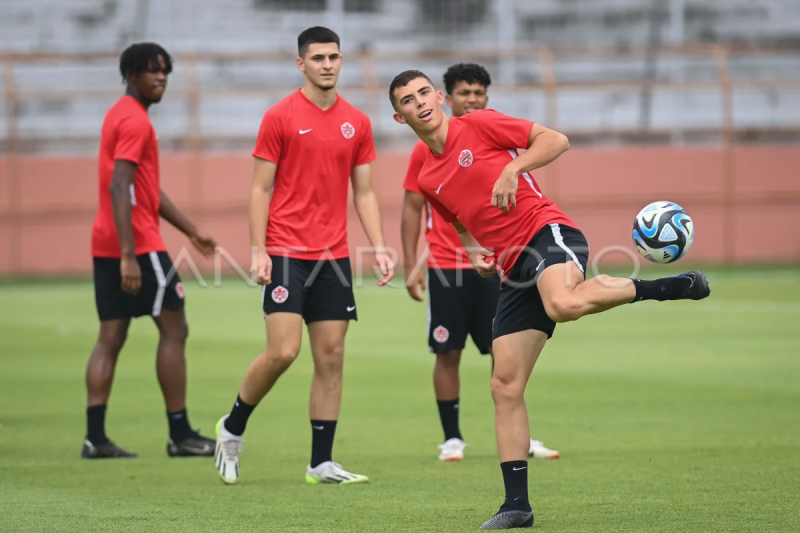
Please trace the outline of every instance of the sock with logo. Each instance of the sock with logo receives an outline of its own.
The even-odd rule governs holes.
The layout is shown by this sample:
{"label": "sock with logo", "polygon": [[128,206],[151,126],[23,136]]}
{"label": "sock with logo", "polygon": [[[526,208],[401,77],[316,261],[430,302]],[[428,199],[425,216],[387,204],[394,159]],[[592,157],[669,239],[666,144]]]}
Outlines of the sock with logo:
{"label": "sock with logo", "polygon": [[109,441],[105,433],[105,416],[107,408],[106,404],[102,404],[100,405],[89,406],[86,411],[87,417],[87,434],[86,438],[95,446],[104,444]]}
{"label": "sock with logo", "polygon": [[531,507],[528,497],[528,461],[510,461],[501,463],[501,468],[503,475],[506,496],[503,504],[500,509],[500,512],[515,510],[530,511]]}
{"label": "sock with logo", "polygon": [[237,398],[229,416],[225,419],[224,428],[230,433],[235,436],[242,436],[245,430],[248,420],[256,406],[245,403],[237,394]]}
{"label": "sock with logo", "polygon": [[311,420],[312,434],[312,452],[310,465],[313,469],[320,464],[327,461],[332,461],[332,451],[337,420],[328,421],[316,420]]}
{"label": "sock with logo", "polygon": [[441,423],[444,431],[445,441],[455,438],[463,440],[460,432],[459,423],[459,398],[452,400],[437,400]]}
{"label": "sock with logo", "polygon": [[170,439],[174,442],[179,442],[192,436],[194,432],[192,430],[189,423],[187,410],[184,408],[183,410],[175,412],[167,412],[169,427]]}
{"label": "sock with logo", "polygon": [[692,282],[690,278],[683,276],[672,276],[651,280],[632,279],[636,292],[636,296],[632,303],[644,300],[666,301],[678,299],[685,290],[689,287]]}

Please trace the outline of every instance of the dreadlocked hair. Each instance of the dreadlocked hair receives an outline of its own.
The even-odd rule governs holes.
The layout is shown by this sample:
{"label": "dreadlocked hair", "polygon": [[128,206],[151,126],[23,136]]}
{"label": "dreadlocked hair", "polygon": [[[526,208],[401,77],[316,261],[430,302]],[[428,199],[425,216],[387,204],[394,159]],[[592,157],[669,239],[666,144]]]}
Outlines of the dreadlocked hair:
{"label": "dreadlocked hair", "polygon": [[149,42],[144,42],[131,45],[122,52],[120,59],[120,73],[124,84],[132,77],[147,71],[158,70],[160,67],[158,57],[163,57],[165,65],[164,74],[171,74],[173,67],[173,59],[164,48],[155,43]]}

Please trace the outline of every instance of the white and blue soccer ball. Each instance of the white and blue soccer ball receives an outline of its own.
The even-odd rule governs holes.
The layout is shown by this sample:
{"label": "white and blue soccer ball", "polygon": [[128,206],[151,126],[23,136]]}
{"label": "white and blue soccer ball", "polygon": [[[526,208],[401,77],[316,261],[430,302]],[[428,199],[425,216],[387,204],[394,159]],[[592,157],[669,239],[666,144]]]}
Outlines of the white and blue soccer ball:
{"label": "white and blue soccer ball", "polygon": [[634,221],[632,234],[634,244],[641,255],[652,262],[664,264],[676,261],[685,255],[691,247],[694,239],[694,225],[691,218],[680,205],[667,201],[657,201],[646,206],[639,212]]}

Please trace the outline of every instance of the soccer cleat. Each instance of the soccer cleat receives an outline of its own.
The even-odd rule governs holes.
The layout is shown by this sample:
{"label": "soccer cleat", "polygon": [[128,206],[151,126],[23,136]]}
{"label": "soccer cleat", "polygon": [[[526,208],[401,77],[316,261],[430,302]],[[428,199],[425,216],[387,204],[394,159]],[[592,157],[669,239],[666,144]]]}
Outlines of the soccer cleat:
{"label": "soccer cleat", "polygon": [[691,271],[676,276],[690,279],[690,284],[680,295],[679,299],[685,299],[700,300],[709,296],[711,292],[710,285],[707,278],[702,272],[696,271]]}
{"label": "soccer cleat", "polygon": [[447,439],[447,441],[437,447],[441,450],[438,460],[447,462],[456,461],[461,461],[464,456],[464,450],[467,444],[462,440],[457,438]]}
{"label": "soccer cleat", "polygon": [[535,459],[557,459],[561,456],[558,451],[549,449],[540,441],[531,439],[530,444],[528,456]]}
{"label": "soccer cleat", "polygon": [[171,457],[206,456],[214,456],[215,445],[215,441],[205,437],[195,432],[192,436],[177,442],[170,439],[167,445],[167,454]]}
{"label": "soccer cleat", "polygon": [[323,483],[342,484],[365,483],[369,481],[368,477],[346,471],[337,463],[330,461],[326,461],[313,468],[309,465],[307,469],[306,478],[306,482],[310,484],[319,484]]}
{"label": "soccer cleat", "polygon": [[510,511],[503,511],[499,512],[493,517],[483,524],[479,529],[484,530],[501,530],[519,528],[532,528],[534,523],[534,515],[532,511],[527,511],[514,510]]}
{"label": "soccer cleat", "polygon": [[86,459],[120,458],[130,458],[137,457],[137,454],[133,452],[129,452],[117,446],[112,441],[97,445],[92,444],[87,438],[84,443],[81,454],[81,458]]}
{"label": "soccer cleat", "polygon": [[223,482],[230,485],[238,483],[239,475],[239,456],[243,447],[242,445],[243,441],[242,437],[233,435],[226,430],[224,426],[224,422],[228,415],[224,415],[217,423],[216,428],[216,434],[217,438],[215,452],[215,465]]}

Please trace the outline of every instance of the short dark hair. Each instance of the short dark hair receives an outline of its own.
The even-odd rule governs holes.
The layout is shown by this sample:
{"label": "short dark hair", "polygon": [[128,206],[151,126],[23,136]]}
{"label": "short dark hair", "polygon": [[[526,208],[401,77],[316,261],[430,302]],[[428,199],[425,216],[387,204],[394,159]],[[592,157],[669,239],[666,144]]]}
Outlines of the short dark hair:
{"label": "short dark hair", "polygon": [[473,63],[459,63],[449,67],[443,77],[446,93],[451,95],[457,83],[463,81],[469,84],[477,83],[488,89],[491,84],[491,78],[489,74],[483,66]]}
{"label": "short dark hair", "polygon": [[147,71],[155,69],[159,67],[159,56],[163,57],[165,65],[165,74],[171,74],[173,67],[173,59],[163,47],[153,42],[134,43],[124,50],[120,57],[120,73],[124,84],[132,77]]}
{"label": "short dark hair", "polygon": [[316,26],[304,30],[298,37],[298,55],[303,58],[311,44],[335,43],[340,49],[340,38],[334,31],[326,27]]}
{"label": "short dark hair", "polygon": [[396,89],[404,87],[414,80],[420,78],[425,78],[433,87],[433,83],[427,75],[418,70],[407,70],[397,75],[391,83],[389,90],[389,97],[393,107],[396,111],[396,101],[394,95]]}

